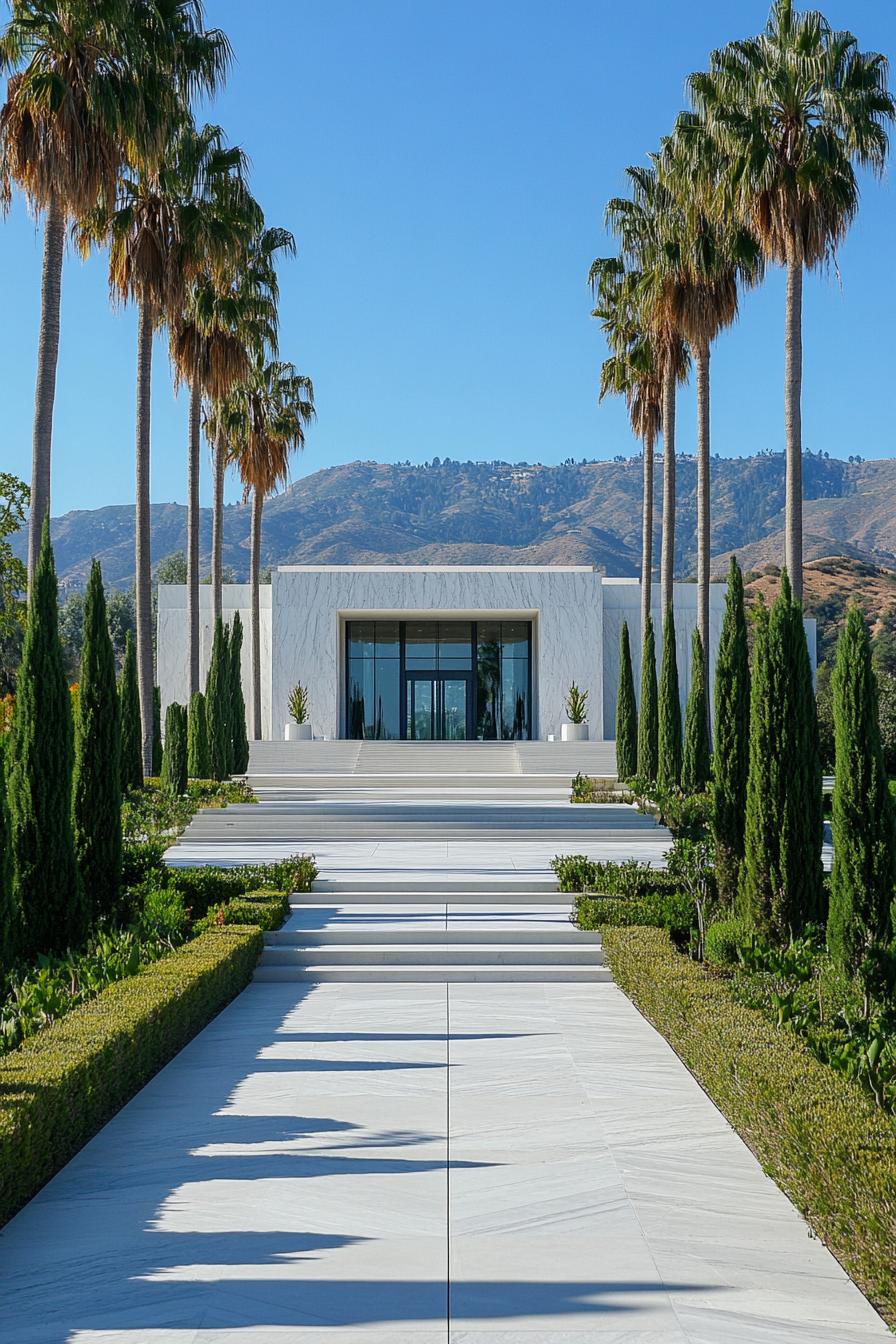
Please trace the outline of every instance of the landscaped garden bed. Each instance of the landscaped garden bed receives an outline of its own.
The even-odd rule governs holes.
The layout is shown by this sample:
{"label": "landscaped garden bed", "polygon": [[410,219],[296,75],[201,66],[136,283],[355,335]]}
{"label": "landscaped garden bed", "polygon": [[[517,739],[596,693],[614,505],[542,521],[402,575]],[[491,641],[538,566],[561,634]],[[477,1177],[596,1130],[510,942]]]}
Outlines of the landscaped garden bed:
{"label": "landscaped garden bed", "polygon": [[0,1222],[4,1222],[42,1187],[123,1105],[249,982],[263,944],[259,925],[224,924],[209,929],[151,965],[110,986],[91,1001],[72,1010],[0,1061]]}
{"label": "landscaped garden bed", "polygon": [[666,932],[653,928],[623,928],[603,925],[602,939],[615,980],[669,1042],[775,1180],[891,1325],[896,1326],[896,1274],[893,1267],[896,1242],[896,1124],[857,1083],[814,1057],[796,1034],[777,1028],[762,1012],[735,1001],[728,981],[715,976],[676,949]]}

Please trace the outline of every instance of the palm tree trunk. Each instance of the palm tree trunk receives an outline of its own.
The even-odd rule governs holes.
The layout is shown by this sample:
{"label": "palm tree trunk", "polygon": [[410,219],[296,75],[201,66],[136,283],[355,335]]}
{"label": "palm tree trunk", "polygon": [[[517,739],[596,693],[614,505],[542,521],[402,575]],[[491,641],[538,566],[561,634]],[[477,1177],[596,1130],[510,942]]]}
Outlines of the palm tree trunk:
{"label": "palm tree trunk", "polygon": [[261,725],[261,667],[260,644],[260,557],[262,517],[264,494],[257,488],[253,491],[251,517],[250,570],[251,605],[252,708],[252,740],[260,740],[262,736]]}
{"label": "palm tree trunk", "polygon": [[222,579],[223,523],[225,461],[225,451],[223,435],[219,430],[217,434],[213,457],[214,471],[212,560],[211,576],[213,595],[213,615],[215,621],[222,616]]}
{"label": "palm tree trunk", "polygon": [[135,528],[136,649],[141,722],[143,767],[145,777],[152,774],[153,703],[153,628],[151,562],[150,470],[151,436],[151,383],[154,323],[152,310],[148,303],[140,303],[138,315],[137,382],[136,397],[136,508]]}
{"label": "palm tree trunk", "polygon": [[710,353],[708,344],[700,344],[694,350],[698,417],[697,426],[697,626],[705,659],[708,667],[709,633],[710,528]]}
{"label": "palm tree trunk", "polygon": [[65,238],[65,215],[54,196],[48,205],[46,217],[41,288],[41,311],[35,401],[28,557],[28,578],[30,586],[36,568],[44,519],[50,512],[52,436],[60,326],[61,283]]}
{"label": "palm tree trunk", "polygon": [[802,340],[802,303],[803,269],[801,256],[788,260],[787,274],[785,338],[785,427],[786,441],[785,560],[795,600],[801,603],[803,591],[802,556],[802,459],[801,426]]}
{"label": "palm tree trunk", "polygon": [[199,689],[199,529],[200,525],[199,504],[200,441],[201,419],[201,390],[198,378],[194,377],[190,385],[188,456],[187,556],[187,582],[189,645],[189,690],[191,698]]}
{"label": "palm tree trunk", "polygon": [[676,401],[676,383],[674,370],[670,368],[664,372],[662,417],[663,463],[663,502],[661,572],[661,620],[665,621],[666,614],[673,602],[673,583],[675,532],[675,427]]}
{"label": "palm tree trunk", "polygon": [[645,439],[643,443],[643,481],[642,528],[641,597],[641,640],[642,646],[647,626],[647,618],[650,614],[653,554],[653,503],[654,481],[654,444]]}

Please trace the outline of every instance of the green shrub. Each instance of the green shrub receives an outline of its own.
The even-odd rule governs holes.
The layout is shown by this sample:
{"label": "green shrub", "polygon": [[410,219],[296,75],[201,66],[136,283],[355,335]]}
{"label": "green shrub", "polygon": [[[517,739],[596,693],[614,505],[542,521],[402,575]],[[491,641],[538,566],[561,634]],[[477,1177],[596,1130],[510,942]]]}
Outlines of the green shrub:
{"label": "green shrub", "polygon": [[627,622],[623,621],[620,636],[620,651],[616,719],[616,750],[617,772],[620,779],[625,780],[637,773],[637,751],[638,729],[637,714],[629,636]]}
{"label": "green shrub", "polygon": [[593,930],[607,925],[624,927],[649,925],[653,922],[645,902],[640,899],[628,899],[604,896],[591,896],[580,893],[575,896],[573,920],[577,927],[584,930]]}
{"label": "green shrub", "polygon": [[21,912],[22,952],[37,953],[61,951],[84,938],[88,924],[88,913],[77,865],[71,815],[73,756],[73,728],[71,702],[58,630],[58,587],[48,524],[45,520],[38,562],[31,588],[6,764],[10,819],[10,849],[13,863],[15,901]]}
{"label": "green shrub", "polygon": [[583,892],[594,887],[597,869],[597,864],[581,854],[568,856],[556,856],[551,862],[551,866],[558,880],[558,889],[562,892]]}
{"label": "green shrub", "polygon": [[565,892],[586,891],[632,899],[644,896],[651,892],[670,890],[675,885],[664,870],[651,868],[648,864],[632,859],[620,863],[595,861],[581,855],[555,856],[550,865],[557,876],[559,890]]}
{"label": "green shrub", "polygon": [[[161,689],[156,684],[153,688],[152,705],[152,775],[157,778],[161,773],[163,752],[161,708]],[[140,785],[142,785],[142,764]]]}
{"label": "green shrub", "polygon": [[122,885],[126,888],[134,887],[142,884],[155,872],[162,869],[162,857],[167,847],[166,841],[159,839],[141,841],[129,839],[124,843],[122,853]]}
{"label": "green shrub", "polygon": [[671,604],[664,614],[663,627],[663,641],[658,698],[658,751],[657,782],[667,790],[681,785],[682,765],[682,725],[674,614]]}
{"label": "green shrub", "polygon": [[707,975],[697,964],[676,953],[667,937],[657,930],[607,928],[602,939],[616,982],[662,1033],[756,1155],[763,1166],[807,1218],[808,1222],[891,1324],[896,1324],[896,1277],[893,1273],[893,1246],[896,1242],[896,1124],[878,1109],[858,1084],[815,1059],[794,1034],[779,1030],[757,1012],[733,1001],[727,982]]}
{"label": "green shrub", "polygon": [[209,910],[256,890],[284,891],[288,893],[309,891],[318,871],[313,859],[306,855],[296,855],[283,860],[257,865],[244,865],[226,868],[209,865],[166,870],[163,883],[178,891],[195,920],[204,917]]}
{"label": "green shrub", "polygon": [[118,684],[120,707],[120,779],[122,792],[126,793],[130,789],[141,789],[144,783],[142,744],[142,732],[136,654],[136,647],[130,631],[126,635],[124,660]]}
{"label": "green shrub", "polygon": [[165,739],[163,751],[162,776],[162,786],[165,792],[176,797],[186,794],[188,773],[187,766],[187,713],[185,707],[173,702],[167,706],[165,721]]}
{"label": "green shrub", "polygon": [[694,903],[687,894],[668,884],[647,889],[639,896],[578,894],[574,906],[574,921],[579,928],[590,930],[606,925],[623,927],[650,926],[665,930],[680,942],[686,940],[695,924]]}
{"label": "green shrub", "polygon": [[731,917],[711,923],[706,930],[704,952],[704,957],[707,962],[720,967],[730,967],[738,964],[738,950],[749,941],[750,933],[749,928],[742,919]]}
{"label": "green shrub", "polygon": [[220,905],[242,895],[247,889],[249,884],[239,869],[228,869],[212,866],[197,866],[184,868],[171,868],[165,871],[160,882],[178,892],[194,920],[202,919],[210,908]]}
{"label": "green shrub", "polygon": [[283,890],[289,893],[305,893],[310,891],[319,870],[312,855],[296,854],[285,859],[263,864],[245,865],[229,870],[245,879],[244,891],[260,888]]}
{"label": "green shrub", "polygon": [[658,765],[658,697],[655,652],[655,640],[652,619],[648,613],[642,638],[641,688],[638,717],[637,760],[637,775],[650,780],[656,780]]}
{"label": "green shrub", "polygon": [[249,981],[263,944],[258,927],[212,929],[134,976],[112,985],[91,1002],[73,1010],[0,1062],[0,1221],[4,1223]]}
{"label": "green shrub", "polygon": [[230,720],[231,706],[231,671],[228,629],[219,616],[215,622],[213,643],[205,690],[211,775],[216,779],[223,780],[231,773],[232,745],[232,732]]}
{"label": "green shrub", "polygon": [[120,763],[120,717],[114,653],[108,627],[106,605],[100,565],[93,560],[84,607],[84,635],[81,653],[79,707],[75,724],[75,761],[72,785],[72,818],[76,853],[90,922],[119,913],[122,841]]}
{"label": "green shrub", "polygon": [[172,887],[150,887],[146,892],[139,923],[146,932],[167,943],[173,948],[181,943],[187,931],[189,917],[182,894]]}
{"label": "green shrub", "polygon": [[242,654],[243,632],[240,614],[236,612],[233,619],[229,649],[230,665],[230,721],[232,744],[232,771],[236,774],[244,774],[248,768],[249,758],[249,747],[246,724],[246,714],[242,683],[241,658]]}
{"label": "green shrub", "polygon": [[600,803],[610,803],[617,804],[631,801],[631,795],[613,787],[609,787],[592,777],[579,772],[572,780],[570,802],[591,804]]}
{"label": "green shrub", "polygon": [[191,696],[188,709],[187,734],[187,768],[188,778],[194,780],[205,780],[209,778],[211,770],[205,695],[198,691]]}
{"label": "green shrub", "polygon": [[281,927],[289,913],[289,899],[286,891],[258,890],[235,898],[220,906],[210,909],[205,917],[196,927],[197,932],[208,927],[228,925],[254,925],[266,932]]}

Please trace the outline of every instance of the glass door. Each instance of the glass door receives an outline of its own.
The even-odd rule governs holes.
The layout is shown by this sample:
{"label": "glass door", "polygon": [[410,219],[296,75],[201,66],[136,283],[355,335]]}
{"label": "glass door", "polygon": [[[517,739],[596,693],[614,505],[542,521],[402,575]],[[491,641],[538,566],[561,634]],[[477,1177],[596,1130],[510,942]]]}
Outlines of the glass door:
{"label": "glass door", "polygon": [[470,675],[411,672],[406,675],[406,738],[413,740],[466,741],[471,733],[472,688]]}

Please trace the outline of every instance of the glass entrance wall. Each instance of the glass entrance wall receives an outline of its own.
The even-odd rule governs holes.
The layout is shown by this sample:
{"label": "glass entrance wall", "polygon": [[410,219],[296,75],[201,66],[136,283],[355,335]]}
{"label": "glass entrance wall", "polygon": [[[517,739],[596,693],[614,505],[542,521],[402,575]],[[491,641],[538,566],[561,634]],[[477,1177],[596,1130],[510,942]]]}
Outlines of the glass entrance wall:
{"label": "glass entrance wall", "polygon": [[346,622],[346,737],[373,739],[425,738],[443,740],[485,739],[499,740],[528,739],[531,735],[532,704],[531,621],[352,620]]}

